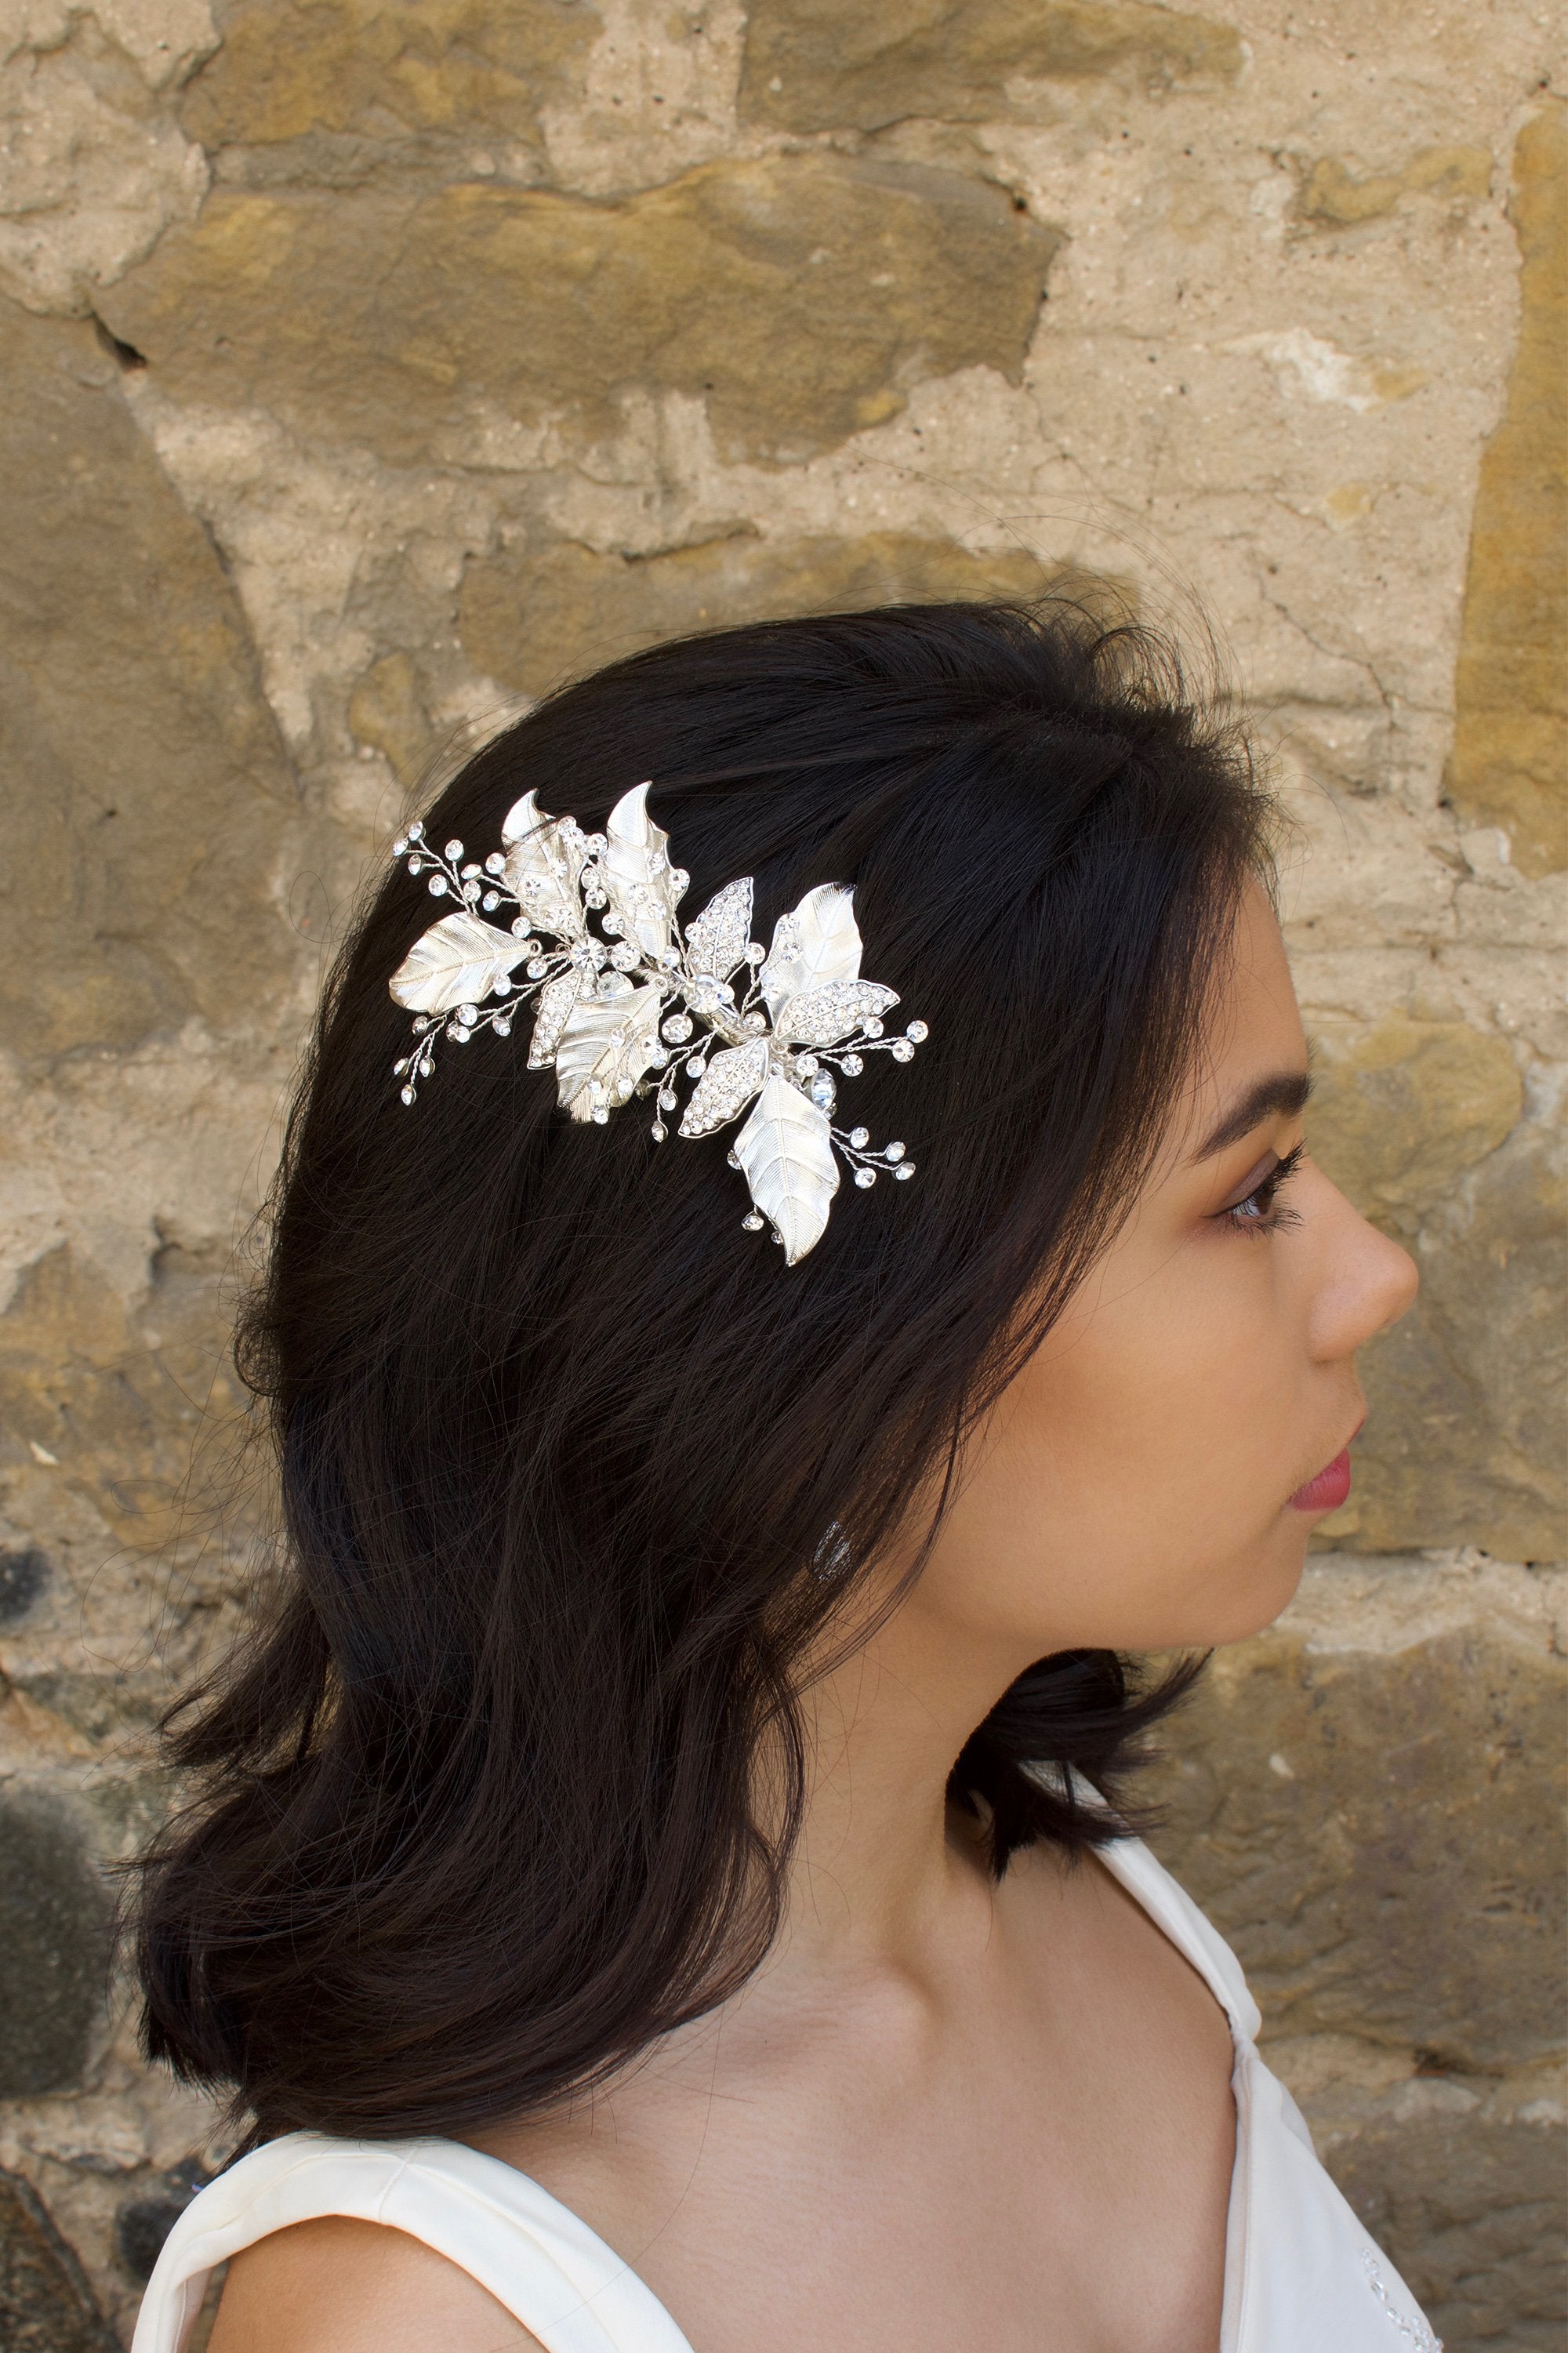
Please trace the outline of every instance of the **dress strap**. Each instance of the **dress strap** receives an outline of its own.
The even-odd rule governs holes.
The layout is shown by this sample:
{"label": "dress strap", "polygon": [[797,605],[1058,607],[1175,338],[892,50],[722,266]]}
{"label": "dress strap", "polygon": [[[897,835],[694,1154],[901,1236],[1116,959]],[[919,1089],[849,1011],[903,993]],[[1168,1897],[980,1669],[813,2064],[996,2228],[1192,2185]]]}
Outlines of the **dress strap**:
{"label": "dress strap", "polygon": [[345,2216],[395,2228],[433,2248],[471,2276],[552,2353],[692,2353],[687,2338],[627,2263],[530,2177],[461,2143],[433,2137],[386,2142],[345,2140],[298,2132],[266,2144],[219,2176],[196,2197],[172,2230],[147,2287],[132,2342],[132,2353],[182,2353],[214,2268],[246,2247],[280,2229],[323,2216]]}
{"label": "dress strap", "polygon": [[1258,2033],[1262,2020],[1236,1955],[1202,1911],[1141,1840],[1128,1837],[1095,1850],[1097,1854],[1205,1981],[1226,2012],[1236,2040],[1252,2042]]}

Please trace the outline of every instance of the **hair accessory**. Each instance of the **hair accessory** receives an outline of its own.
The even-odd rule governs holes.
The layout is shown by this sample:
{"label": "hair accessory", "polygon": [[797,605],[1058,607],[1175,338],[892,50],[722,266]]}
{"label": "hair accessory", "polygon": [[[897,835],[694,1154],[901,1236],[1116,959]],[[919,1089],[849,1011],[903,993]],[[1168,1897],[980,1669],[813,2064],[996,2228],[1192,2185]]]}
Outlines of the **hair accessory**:
{"label": "hair accessory", "polygon": [[[434,895],[460,902],[418,939],[388,984],[394,1000],[416,1013],[414,1050],[394,1065],[407,1105],[433,1070],[438,1039],[467,1043],[481,1027],[508,1037],[521,1001],[536,998],[528,1066],[555,1070],[560,1103],[574,1120],[602,1123],[634,1096],[657,1095],[652,1140],[664,1142],[680,1074],[695,1082],[678,1123],[682,1138],[706,1136],[752,1106],[728,1158],[746,1177],[753,1207],[742,1224],[754,1232],[769,1222],[792,1265],[821,1239],[839,1181],[836,1148],[865,1188],[882,1172],[906,1181],[915,1168],[900,1141],[872,1149],[866,1128],[834,1126],[838,1078],[858,1076],[869,1051],[908,1061],[929,1032],[919,1020],[887,1038],[881,1017],[900,1001],[892,989],[860,978],[862,945],[847,886],[819,884],[776,923],[769,950],[751,940],[752,880],[729,881],[684,931],[677,912],[690,878],[669,861],[668,836],[647,818],[645,782],[617,801],[602,833],[585,834],[574,818],[548,817],[528,793],[503,820],[500,850],[473,863],[458,839],[436,851],[416,822],[393,848]],[[484,919],[507,906],[518,911],[508,930]]]}

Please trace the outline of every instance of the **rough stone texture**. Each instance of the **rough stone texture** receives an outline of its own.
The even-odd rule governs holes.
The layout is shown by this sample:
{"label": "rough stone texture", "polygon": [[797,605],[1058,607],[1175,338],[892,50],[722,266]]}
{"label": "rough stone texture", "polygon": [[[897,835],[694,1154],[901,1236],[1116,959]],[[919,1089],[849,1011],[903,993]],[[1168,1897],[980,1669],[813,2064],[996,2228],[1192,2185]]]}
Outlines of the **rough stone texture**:
{"label": "rough stone texture", "polygon": [[1561,2224],[1568,2090],[1562,2064],[1563,1889],[1539,1869],[1562,1820],[1561,1662],[1568,1577],[1503,1566],[1477,1552],[1401,1559],[1327,1554],[1311,1563],[1295,1606],[1266,1634],[1216,1656],[1185,1717],[1171,1729],[1150,1792],[1166,1810],[1152,1842],[1238,1951],[1265,2016],[1267,2055],[1303,2105],[1320,2150],[1355,2208],[1394,2254],[1449,2347],[1558,2348],[1567,2279]]}
{"label": "rough stone texture", "polygon": [[103,2010],[110,1906],[106,1886],[83,1851],[80,1825],[56,1803],[13,1789],[0,1805],[0,2100],[70,2088],[80,2080]]}
{"label": "rough stone texture", "polygon": [[[1452,2352],[1560,2343],[1553,2198],[1562,2125],[1559,1842],[1543,1808],[1563,1749],[1550,1559],[1562,1558],[1562,281],[1560,31],[1532,0],[1423,12],[1376,0],[1176,8],[1128,0],[17,0],[0,40],[0,702],[8,807],[0,1124],[0,1778],[106,1861],[143,1839],[166,1801],[144,1738],[160,1704],[231,1626],[255,1538],[226,1469],[245,1427],[222,1337],[294,1051],[339,917],[408,800],[526,695],[653,636],[732,617],[1103,574],[1205,652],[1189,584],[1218,628],[1217,683],[1242,699],[1298,822],[1281,902],[1321,1078],[1309,1133],[1321,1161],[1421,1261],[1417,1311],[1368,1353],[1356,1488],[1282,1626],[1225,1657],[1170,1744],[1168,1851],[1246,1954],[1287,2073],[1338,2174],[1429,2304]],[[65,2087],[0,2100],[0,2165],[38,2198],[123,2339],[149,2236],[185,2168],[224,2153],[211,2109],[141,2070],[122,2004],[85,2029],[97,1933],[66,1844],[60,1905],[0,1924],[0,1978],[77,1989]],[[29,2254],[15,2341],[68,2345],[86,2305]]]}
{"label": "rough stone texture", "polygon": [[97,2309],[78,2262],[52,2226],[43,2206],[26,2181],[0,2172],[0,2335],[8,2353],[110,2353],[115,2341]]}
{"label": "rough stone texture", "polygon": [[279,994],[275,910],[297,799],[237,604],[209,541],[177,500],[120,397],[118,370],[86,325],[43,321],[14,310],[0,322],[0,492],[8,523],[0,546],[0,717],[7,849],[3,892],[8,952],[0,968],[6,1032],[26,1051],[120,1047],[196,1016],[217,1025]]}
{"label": "rough stone texture", "polygon": [[[850,543],[834,537],[780,543],[740,536],[642,558],[600,554],[569,542],[520,558],[507,550],[466,567],[458,630],[465,651],[478,669],[531,696],[598,664],[672,635],[768,617],[952,597],[1038,596],[1049,578],[1038,559],[1024,552],[975,557],[949,543],[874,532]],[[351,723],[363,740],[386,749],[387,698],[405,694],[401,680],[378,672],[382,683],[351,708]],[[409,721],[399,701],[391,733],[405,732]]]}
{"label": "rough stone texture", "polygon": [[1415,1251],[1424,1277],[1418,1305],[1368,1358],[1368,1383],[1375,1409],[1358,1450],[1360,1484],[1347,1505],[1322,1526],[1327,1537],[1377,1546],[1466,1538],[1513,1557],[1550,1557],[1559,1550],[1565,1486],[1560,1406],[1564,1352],[1564,1151],[1545,1128],[1524,1119],[1521,1073],[1506,1041],[1461,1021],[1417,1020],[1393,1011],[1370,1027],[1326,1019],[1314,1024],[1318,1089],[1310,1128],[1317,1158],[1356,1203]]}
{"label": "rough stone texture", "polygon": [[1568,627],[1568,108],[1554,100],[1527,119],[1515,144],[1510,214],[1520,245],[1521,318],[1503,417],[1483,454],[1471,539],[1463,628],[1456,678],[1456,732],[1447,780],[1451,799],[1470,818],[1508,828],[1519,865],[1535,876],[1568,866],[1568,684],[1562,655]]}
{"label": "rough stone texture", "polygon": [[226,169],[250,177],[317,178],[347,185],[385,170],[390,147],[399,165],[468,170],[487,142],[501,142],[511,176],[541,168],[540,108],[570,93],[585,52],[603,27],[585,0],[417,0],[417,5],[384,5],[378,0],[233,0],[218,11],[221,46],[191,88],[181,108],[182,127],[207,151],[226,151]]}
{"label": "rough stone texture", "polygon": [[183,400],[261,406],[308,432],[361,440],[395,464],[472,443],[489,410],[527,424],[575,421],[594,435],[613,431],[621,400],[647,384],[705,396],[716,438],[730,453],[807,457],[902,410],[910,383],[984,363],[1017,380],[1058,240],[986,182],[915,164],[803,153],[714,164],[610,207],[550,193],[458,183],[410,202],[406,195],[215,194],[193,227],[166,237],[154,258],[104,295],[101,311],[114,332],[142,353],[163,388]]}
{"label": "rough stone texture", "polygon": [[742,117],[784,130],[804,132],[849,126],[873,132],[910,117],[983,122],[1015,111],[1038,114],[1042,94],[1014,86],[1113,75],[1154,92],[1197,80],[1231,81],[1242,68],[1244,50],[1237,28],[1194,14],[1120,0],[894,0],[856,15],[835,0],[756,0],[749,11],[740,97]]}

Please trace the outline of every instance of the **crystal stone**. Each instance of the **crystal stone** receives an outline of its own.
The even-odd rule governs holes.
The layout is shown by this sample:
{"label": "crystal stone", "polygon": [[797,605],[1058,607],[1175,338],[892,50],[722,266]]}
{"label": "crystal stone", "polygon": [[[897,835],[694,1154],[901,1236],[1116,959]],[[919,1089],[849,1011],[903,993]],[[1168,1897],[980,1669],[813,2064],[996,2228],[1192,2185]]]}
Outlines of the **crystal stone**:
{"label": "crystal stone", "polygon": [[819,1070],[810,1082],[808,1092],[812,1102],[823,1112],[831,1113],[837,1102],[837,1086],[830,1072]]}
{"label": "crystal stone", "polygon": [[476,862],[468,862],[461,870],[461,878],[466,881],[476,879],[482,873],[482,868]]}
{"label": "crystal stone", "polygon": [[884,1026],[879,1018],[873,1017],[866,1019],[862,1024],[863,1032],[868,1039],[879,1039],[883,1035]]}
{"label": "crystal stone", "polygon": [[454,1040],[459,1043],[468,1042],[473,1032],[460,1021],[451,1024],[450,1034]]}
{"label": "crystal stone", "polygon": [[414,1088],[405,1085],[401,1091],[401,1099],[405,1105],[411,1105],[416,1100]]}
{"label": "crystal stone", "polygon": [[913,1059],[915,1048],[905,1038],[894,1042],[891,1048],[892,1058],[898,1061],[906,1063]]}
{"label": "crystal stone", "polygon": [[503,997],[511,994],[512,984],[509,976],[501,974],[493,981],[491,994]]}
{"label": "crystal stone", "polygon": [[510,1018],[507,1016],[501,1016],[495,1018],[492,1025],[495,1032],[498,1036],[504,1037],[510,1036],[512,1025]]}
{"label": "crystal stone", "polygon": [[691,1036],[693,1025],[689,1018],[683,1013],[677,1012],[667,1018],[662,1026],[662,1034],[667,1040],[675,1044],[682,1043]]}
{"label": "crystal stone", "polygon": [[915,1166],[912,1162],[905,1161],[895,1167],[893,1171],[895,1178],[900,1181],[907,1181],[914,1173]]}
{"label": "crystal stone", "polygon": [[463,855],[464,845],[461,840],[456,839],[447,841],[445,847],[445,854],[447,859],[455,860]]}
{"label": "crystal stone", "polygon": [[917,1044],[924,1041],[929,1034],[928,1027],[921,1019],[909,1022],[906,1034],[909,1039]]}
{"label": "crystal stone", "polygon": [[650,1133],[652,1139],[657,1143],[661,1143],[666,1139],[667,1130],[662,1122],[656,1121],[651,1126]]}
{"label": "crystal stone", "polygon": [[753,1210],[742,1219],[742,1223],[743,1229],[753,1232],[762,1230],[764,1221],[762,1216]]}
{"label": "crystal stone", "polygon": [[448,885],[446,878],[439,873],[431,878],[427,887],[431,895],[439,896],[447,894]]}
{"label": "crystal stone", "polygon": [[815,1075],[821,1066],[816,1054],[805,1053],[798,1056],[796,1065],[799,1075],[808,1079]]}
{"label": "crystal stone", "polygon": [[868,1189],[876,1183],[876,1170],[864,1166],[857,1169],[855,1176],[856,1186],[863,1189]]}
{"label": "crystal stone", "polygon": [[754,1034],[765,1032],[767,1026],[766,1016],[759,1010],[753,1010],[743,1017],[743,1025],[747,1030]]}
{"label": "crystal stone", "polygon": [[393,856],[397,857],[402,857],[407,848],[407,840],[405,837],[400,837],[395,840],[393,847]]}
{"label": "crystal stone", "polygon": [[851,1131],[849,1139],[852,1146],[858,1150],[866,1147],[869,1140],[869,1131],[861,1124]]}
{"label": "crystal stone", "polygon": [[485,860],[485,870],[493,875],[500,875],[504,871],[505,862],[504,856],[500,852],[491,852]]}
{"label": "crystal stone", "polygon": [[478,1020],[478,1010],[474,1005],[466,1003],[458,1008],[459,1023],[471,1026]]}
{"label": "crystal stone", "polygon": [[416,877],[424,871],[424,860],[416,856],[410,856],[407,861],[407,872]]}
{"label": "crystal stone", "polygon": [[884,1157],[891,1164],[897,1164],[905,1157],[906,1146],[902,1141],[895,1140],[886,1145]]}
{"label": "crystal stone", "polygon": [[416,820],[408,828],[408,837],[410,840],[416,840],[422,837],[425,829],[422,821]]}
{"label": "crystal stone", "polygon": [[864,1069],[863,1059],[858,1053],[849,1053],[843,1057],[841,1066],[845,1074],[852,1077],[859,1075]]}

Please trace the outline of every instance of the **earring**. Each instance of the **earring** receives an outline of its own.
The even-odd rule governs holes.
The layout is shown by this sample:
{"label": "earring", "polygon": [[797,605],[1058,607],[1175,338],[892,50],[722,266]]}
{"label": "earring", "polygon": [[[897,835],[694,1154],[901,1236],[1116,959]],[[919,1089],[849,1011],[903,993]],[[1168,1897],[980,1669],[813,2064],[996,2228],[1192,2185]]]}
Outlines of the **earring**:
{"label": "earring", "polygon": [[811,1567],[813,1576],[821,1581],[831,1581],[845,1573],[853,1564],[853,1554],[847,1536],[838,1521],[832,1520],[813,1554]]}

